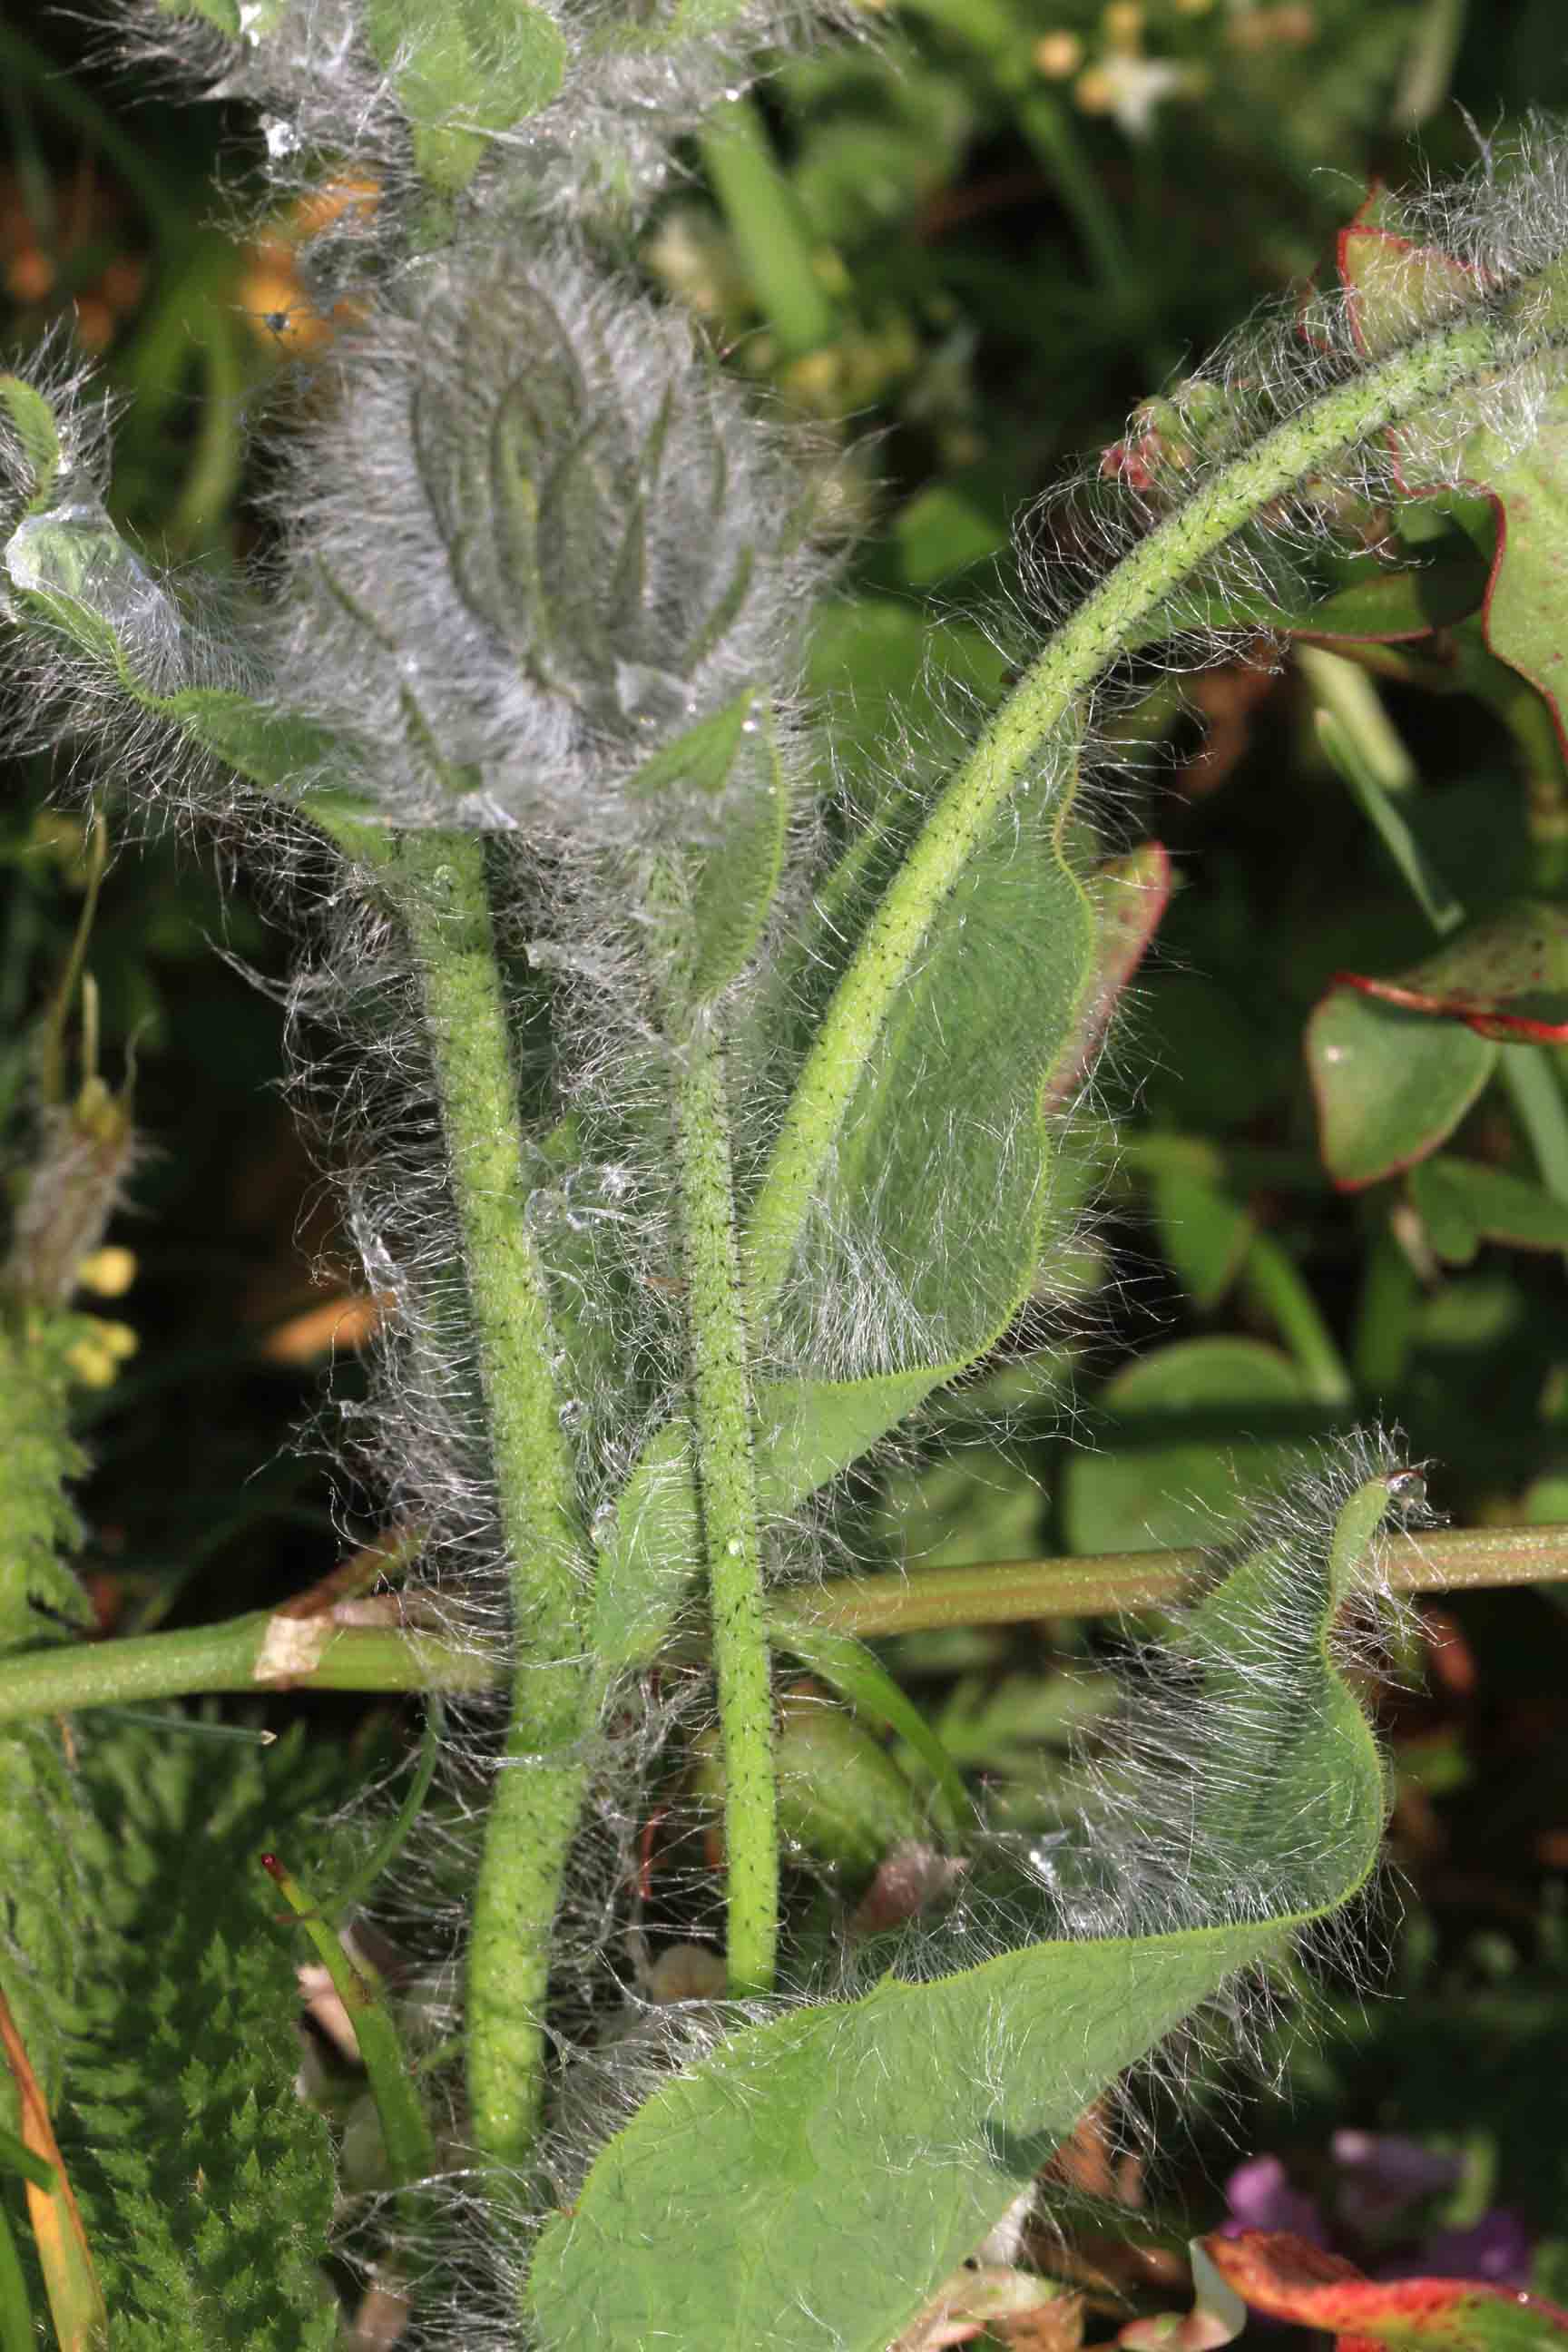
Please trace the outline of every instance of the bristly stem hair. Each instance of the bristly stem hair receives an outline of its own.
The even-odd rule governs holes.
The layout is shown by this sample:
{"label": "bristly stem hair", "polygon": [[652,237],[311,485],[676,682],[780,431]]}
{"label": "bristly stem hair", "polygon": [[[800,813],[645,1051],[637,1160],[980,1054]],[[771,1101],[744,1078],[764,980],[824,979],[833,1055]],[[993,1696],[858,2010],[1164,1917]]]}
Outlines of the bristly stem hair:
{"label": "bristly stem hair", "polygon": [[724,1814],[727,1881],[729,1991],[735,1997],[765,1993],[773,1989],[778,1927],[779,1855],[771,1690],[753,1446],[753,1410],[721,1050],[714,1024],[700,1017],[690,1034],[677,1085],[676,1128],[681,1192],[694,1434],[725,1778]]}
{"label": "bristly stem hair", "polygon": [[489,2158],[516,2165],[529,2154],[543,2107],[543,2022],[552,1940],[566,1857],[581,1811],[585,1775],[584,1551],[545,1276],[527,1214],[522,1129],[480,836],[403,834],[383,837],[377,864],[406,926],[417,965],[463,1249],[482,1391],[489,1422],[498,1511],[510,1573],[514,1645],[510,1713],[475,1891],[468,1957],[468,2076],[474,2138]]}
{"label": "bristly stem hair", "polygon": [[930,931],[933,916],[981,847],[1007,802],[1050,769],[1054,744],[1064,760],[1093,688],[1140,638],[1151,618],[1225,543],[1356,446],[1515,356],[1516,331],[1469,313],[1461,321],[1420,336],[1309,402],[1215,474],[1132,548],[1056,633],[943,791],[858,943],[812,1045],[747,1223],[746,1251],[754,1307],[764,1313],[785,1281],[806,1206],[830,1158],[863,1069]]}

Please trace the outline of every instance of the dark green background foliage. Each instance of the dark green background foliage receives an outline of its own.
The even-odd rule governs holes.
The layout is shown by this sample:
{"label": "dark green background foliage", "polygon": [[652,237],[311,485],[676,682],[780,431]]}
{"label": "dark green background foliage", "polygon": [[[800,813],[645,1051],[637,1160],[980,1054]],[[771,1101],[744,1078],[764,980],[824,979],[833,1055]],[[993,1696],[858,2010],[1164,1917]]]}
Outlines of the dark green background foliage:
{"label": "dark green background foliage", "polygon": [[[941,734],[921,659],[984,702],[1005,671],[978,624],[1016,590],[1008,525],[1052,475],[1117,439],[1127,412],[1263,299],[1330,265],[1331,238],[1373,175],[1411,176],[1410,115],[1436,173],[1468,162],[1477,124],[1568,103],[1568,41],[1558,0],[1322,0],[1234,15],[1147,0],[1142,47],[1181,69],[1137,136],[1084,100],[1110,36],[1089,0],[923,0],[879,14],[874,40],[782,66],[763,97],[780,237],[808,253],[814,292],[803,313],[778,310],[752,222],[691,180],[670,198],[645,256],[650,277],[697,305],[731,360],[844,441],[843,494],[863,540],[815,660],[843,764],[862,782],[902,727]],[[1426,1193],[1397,1172],[1344,1192],[1326,1170],[1303,1048],[1307,1021],[1337,971],[1400,972],[1434,946],[1422,908],[1320,747],[1299,676],[1237,664],[1195,677],[1184,703],[1152,673],[1124,724],[1132,753],[1109,818],[1119,837],[1167,843],[1178,883],[1103,1085],[1121,1148],[1106,1161],[1107,1218],[1060,1282],[1085,1305],[1074,1336],[953,1410],[954,1453],[914,1461],[855,1501],[854,1536],[879,1556],[951,1561],[1193,1540],[1291,1443],[1381,1414],[1433,1462],[1433,1498],[1459,1522],[1568,1517],[1568,1347],[1561,1234],[1527,1252],[1483,1224],[1450,1250]],[[145,1155],[113,1237],[136,1250],[138,1356],[88,1416],[84,1571],[100,1617],[123,1631],[215,1618],[300,1590],[339,1558],[324,1454],[298,1439],[326,1349],[281,1360],[267,1337],[352,1276],[283,1102],[279,1016],[222,952],[278,975],[284,947],[211,849],[120,841],[92,943],[110,1076],[132,1055]],[[1303,2067],[1297,2110],[1245,2126],[1310,2182],[1335,2126],[1410,2130],[1467,2146],[1542,2242],[1542,2277],[1568,2271],[1568,1979],[1555,1874],[1568,1869],[1568,1622],[1546,1590],[1453,1599],[1436,1665],[1386,1706],[1397,1784],[1393,1839],[1411,1890],[1394,2004],[1347,2011],[1348,2038]],[[113,483],[118,520],[158,551],[223,574],[266,552],[265,480],[247,469],[241,425],[262,405],[287,423],[311,398],[309,318],[286,258],[229,236],[207,182],[247,174],[246,125],[215,107],[175,110],[85,61],[80,26],[65,19],[0,35],[10,150],[0,173],[0,260],[13,341],[31,341],[75,313],[127,407]],[[210,1769],[151,1743],[147,1783],[102,1792],[126,1854],[146,1853],[155,1819],[192,1824],[179,1885],[136,1871],[103,1920],[142,1979],[154,2035],[204,2032],[161,2094],[195,2116],[221,2105],[229,2000],[278,2037],[279,2096],[255,2115],[255,2160],[323,2185],[315,2121],[291,2104],[287,1941],[234,1855],[300,1796],[300,1766],[272,1751],[215,1811]],[[1489,673],[1415,656],[1384,663],[1383,694],[1418,779],[1402,804],[1429,869],[1475,913],[1519,891],[1552,899],[1568,885],[1568,778],[1550,730]],[[903,1637],[887,1654],[966,1770],[989,1775],[1021,1826],[1048,1821],[1067,1733],[1099,1704],[1101,1634],[1049,1622],[1010,1632]],[[37,762],[11,770],[0,824],[0,1113],[19,1129],[28,1026],[62,967],[79,902],[79,857]],[[1494,1075],[1445,1140],[1446,1155],[1536,1181],[1539,1135]],[[108,2055],[80,2111],[102,2166],[163,2192]],[[125,2277],[163,2313],[201,2239],[189,2197]],[[1227,2154],[1219,2135],[1169,2195],[1171,2222],[1212,2226]],[[336,1754],[363,1712],[344,1703],[275,1703]],[[1067,36],[1081,45],[1076,71],[1055,79],[1041,63]],[[981,1442],[985,1401],[1011,1417],[1010,1446]],[[310,2309],[305,2273],[271,2289]],[[216,1937],[227,1990],[208,1991]]]}

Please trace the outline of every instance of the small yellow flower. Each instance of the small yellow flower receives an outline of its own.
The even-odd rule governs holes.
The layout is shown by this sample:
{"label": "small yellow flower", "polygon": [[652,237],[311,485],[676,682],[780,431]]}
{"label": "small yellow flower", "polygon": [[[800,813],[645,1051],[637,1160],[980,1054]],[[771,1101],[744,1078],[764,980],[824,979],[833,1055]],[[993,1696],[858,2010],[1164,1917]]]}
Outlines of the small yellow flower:
{"label": "small yellow flower", "polygon": [[1041,37],[1033,47],[1032,58],[1037,70],[1047,79],[1064,79],[1077,72],[1083,59],[1083,45],[1079,37],[1069,30],[1059,30]]}
{"label": "small yellow flower", "polygon": [[65,1362],[74,1377],[81,1385],[94,1389],[108,1388],[115,1380],[117,1369],[114,1360],[92,1337],[85,1337],[74,1342],[65,1352]]}
{"label": "small yellow flower", "polygon": [[80,1336],[65,1350],[64,1360],[73,1375],[82,1385],[96,1389],[107,1388],[115,1380],[120,1365],[138,1350],[138,1334],[128,1325],[96,1318],[84,1318]]}
{"label": "small yellow flower", "polygon": [[82,1260],[78,1269],[78,1280],[80,1286],[101,1297],[113,1298],[124,1296],[134,1280],[138,1264],[133,1253],[122,1246],[106,1245],[93,1252]]}

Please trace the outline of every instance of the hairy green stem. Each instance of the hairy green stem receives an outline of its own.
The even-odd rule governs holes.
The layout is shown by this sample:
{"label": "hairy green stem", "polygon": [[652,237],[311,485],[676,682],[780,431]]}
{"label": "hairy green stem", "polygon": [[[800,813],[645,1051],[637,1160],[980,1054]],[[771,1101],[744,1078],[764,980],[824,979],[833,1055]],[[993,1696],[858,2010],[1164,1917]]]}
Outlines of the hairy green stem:
{"label": "hairy green stem", "polygon": [[764,1616],[749,1363],[721,1049],[712,1024],[699,1020],[688,1042],[675,1098],[691,1362],[691,1404],[725,1779],[724,1811],[728,1919],[728,1990],[738,1998],[772,1990],[777,1946],[779,1853],[769,1651]]}
{"label": "hairy green stem", "polygon": [[525,2160],[542,2116],[544,2075],[543,2021],[552,1938],[566,1858],[583,1805],[587,1684],[583,1655],[587,1551],[576,1508],[574,1469],[552,1365],[556,1359],[544,1270],[527,1222],[524,1150],[504,998],[495,949],[481,840],[467,835],[400,835],[391,840],[378,860],[408,929],[419,971],[463,1251],[480,1379],[488,1412],[500,1521],[510,1561],[515,1653],[510,1711],[477,1885],[468,1956],[468,2085],[472,2135],[486,2155],[509,2165]]}
{"label": "hairy green stem", "polygon": [[[154,1698],[221,1693],[246,1695],[296,1688],[373,1692],[477,1692],[499,1686],[501,1671],[479,1656],[393,1631],[352,1628],[333,1630],[315,1666],[258,1678],[255,1665],[276,1616],[260,1612],[214,1627],[122,1640],[56,1645],[0,1664],[0,1723]],[[1181,1594],[1207,1557],[1195,1549],[1010,1561],[826,1582],[809,1597],[770,1603],[764,1618],[770,1638],[789,1648],[793,1632],[827,1629],[868,1637],[939,1626],[1014,1622],[1047,1616],[1086,1616],[1162,1603]],[[1390,1539],[1389,1580],[1396,1591],[1435,1592],[1568,1580],[1568,1523],[1436,1532]]]}
{"label": "hairy green stem", "polygon": [[[1190,1596],[1212,1567],[1212,1555],[1200,1548],[996,1562],[825,1582],[810,1594],[771,1605],[768,1621],[786,1641],[788,1625],[798,1622],[867,1639],[935,1629],[1025,1622],[1055,1616],[1080,1617],[1160,1607]],[[1393,1591],[1414,1592],[1482,1589],[1568,1580],[1568,1524],[1432,1531],[1387,1538],[1384,1571]]]}
{"label": "hairy green stem", "polygon": [[1012,795],[1039,781],[1046,747],[1062,737],[1095,685],[1187,577],[1259,513],[1368,436],[1410,415],[1498,362],[1502,340],[1494,325],[1471,319],[1430,333],[1329,390],[1266,435],[1148,534],[1061,626],[942,794],[879,905],[838,985],[806,1058],[751,1214],[745,1240],[754,1313],[766,1312],[785,1279],[806,1208],[828,1160],[865,1066],[939,911]]}

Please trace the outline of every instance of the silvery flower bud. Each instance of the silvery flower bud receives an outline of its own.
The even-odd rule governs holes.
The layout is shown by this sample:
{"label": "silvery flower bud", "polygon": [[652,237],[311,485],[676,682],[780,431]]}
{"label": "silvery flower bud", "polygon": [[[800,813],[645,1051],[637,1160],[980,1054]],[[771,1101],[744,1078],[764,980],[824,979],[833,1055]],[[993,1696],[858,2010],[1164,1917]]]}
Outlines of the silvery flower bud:
{"label": "silvery flower bud", "polygon": [[627,787],[653,758],[751,695],[759,711],[788,702],[820,557],[802,540],[806,478],[739,391],[699,352],[686,320],[555,243],[529,257],[499,248],[416,265],[366,329],[344,345],[322,419],[303,437],[279,502],[291,547],[273,670],[287,707],[342,731],[361,748],[357,784],[398,822],[517,826],[618,840],[647,831],[647,809]]}

